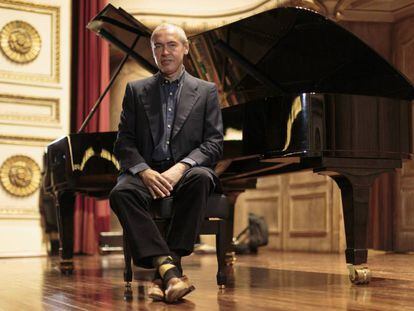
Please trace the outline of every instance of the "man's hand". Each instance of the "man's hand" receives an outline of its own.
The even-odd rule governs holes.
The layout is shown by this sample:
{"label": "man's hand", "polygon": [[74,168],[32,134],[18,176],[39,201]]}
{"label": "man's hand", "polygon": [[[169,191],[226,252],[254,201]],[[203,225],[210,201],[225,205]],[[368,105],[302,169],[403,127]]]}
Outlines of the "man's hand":
{"label": "man's hand", "polygon": [[151,169],[147,169],[140,172],[139,175],[151,194],[154,199],[163,198],[170,195],[170,193],[173,189],[173,185],[169,182],[167,178],[166,178],[156,171]]}
{"label": "man's hand", "polygon": [[167,170],[162,173],[161,175],[174,187],[181,178],[185,172],[189,167],[190,166],[184,163],[180,162],[179,162]]}

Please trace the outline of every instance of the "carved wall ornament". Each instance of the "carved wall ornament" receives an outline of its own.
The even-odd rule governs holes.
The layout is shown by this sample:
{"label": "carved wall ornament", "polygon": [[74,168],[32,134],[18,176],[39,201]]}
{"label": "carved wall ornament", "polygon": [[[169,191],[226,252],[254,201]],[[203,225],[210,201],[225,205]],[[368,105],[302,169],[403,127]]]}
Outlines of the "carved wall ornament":
{"label": "carved wall ornament", "polygon": [[[0,57],[10,62],[3,62],[3,66],[0,66],[0,82],[10,83],[9,82],[27,85],[40,85],[51,86],[50,83],[55,84],[60,83],[61,69],[61,57],[66,54],[61,54],[61,41],[66,42],[67,40],[62,41],[60,37],[60,17],[62,8],[65,7],[64,11],[67,12],[66,1],[52,1],[58,5],[41,4],[36,1],[0,0],[0,15],[3,23],[0,22],[0,31],[9,23],[23,20],[36,30],[40,37],[41,51],[31,62],[21,63],[17,63],[5,54],[0,42]],[[8,40],[6,37],[6,49],[9,48]],[[64,12],[64,19],[67,20],[67,14]],[[25,66],[16,66],[16,64],[23,65]],[[45,3],[51,1],[41,1]]]}
{"label": "carved wall ornament", "polygon": [[28,196],[35,192],[39,187],[41,175],[39,165],[31,158],[27,156],[21,155],[15,155],[5,160],[0,169],[0,182],[3,187],[6,191],[12,195],[20,197]]}
{"label": "carved wall ornament", "polygon": [[41,39],[39,33],[33,26],[26,22],[17,20],[8,23],[0,30],[0,46],[1,50],[6,57],[12,61],[18,63],[28,63],[33,61],[39,55],[41,47]]}

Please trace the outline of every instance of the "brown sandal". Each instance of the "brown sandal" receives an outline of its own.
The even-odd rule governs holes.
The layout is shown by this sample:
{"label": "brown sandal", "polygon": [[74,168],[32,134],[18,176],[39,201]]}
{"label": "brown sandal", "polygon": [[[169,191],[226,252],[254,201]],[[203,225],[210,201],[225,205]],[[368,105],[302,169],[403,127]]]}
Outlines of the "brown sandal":
{"label": "brown sandal", "polygon": [[190,293],[195,290],[195,287],[191,284],[186,276],[184,276],[180,278],[174,278],[173,284],[168,284],[168,285],[165,291],[165,301],[169,303],[175,302],[181,299]]}
{"label": "brown sandal", "polygon": [[148,290],[148,296],[154,301],[164,301],[165,296],[164,294],[162,280],[160,279],[154,279]]}

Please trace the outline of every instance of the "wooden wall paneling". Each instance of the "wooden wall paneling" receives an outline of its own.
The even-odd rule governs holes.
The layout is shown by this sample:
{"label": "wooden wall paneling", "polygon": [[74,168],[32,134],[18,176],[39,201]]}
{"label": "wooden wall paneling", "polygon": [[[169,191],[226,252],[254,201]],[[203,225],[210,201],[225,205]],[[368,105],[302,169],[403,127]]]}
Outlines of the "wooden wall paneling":
{"label": "wooden wall paneling", "polygon": [[330,185],[329,187],[332,194],[332,231],[330,236],[331,238],[331,252],[336,252],[343,253],[346,248],[346,244],[344,224],[344,220],[342,206],[341,193],[339,188],[336,183],[332,180],[328,178]]}
{"label": "wooden wall paneling", "polygon": [[269,248],[276,249],[283,249],[282,241],[283,241],[283,203],[284,184],[282,180],[284,176],[271,176],[273,177],[262,178],[258,180],[257,189],[255,190],[251,190],[245,193],[245,200],[246,208],[245,213],[251,212],[264,217],[269,227]]}
{"label": "wooden wall paneling", "polygon": [[[397,172],[396,183],[396,200],[394,239],[394,251],[414,251],[414,161],[411,160],[404,163],[402,169]],[[393,58],[395,66],[409,79],[414,83],[414,17],[412,16],[395,24],[393,36],[394,40],[393,43],[394,49]],[[410,145],[414,147],[414,140],[412,140]],[[414,134],[410,137],[414,139]],[[413,114],[411,119],[414,120]]]}
{"label": "wooden wall paneling", "polygon": [[286,176],[288,179],[286,183],[288,188],[285,194],[287,195],[286,202],[284,209],[284,221],[286,225],[286,229],[284,233],[284,249],[289,250],[314,251],[331,251],[332,215],[332,194],[330,190],[329,183],[326,177],[317,175],[310,172],[294,173]]}
{"label": "wooden wall paneling", "polygon": [[240,231],[243,226],[239,226],[247,216],[249,211],[265,217],[269,227],[270,239],[269,248],[280,250],[337,252],[344,251],[344,234],[340,195],[339,189],[329,178],[309,172],[299,172],[288,174],[257,179],[257,189],[247,191],[239,196],[236,206],[235,227],[235,234]]}

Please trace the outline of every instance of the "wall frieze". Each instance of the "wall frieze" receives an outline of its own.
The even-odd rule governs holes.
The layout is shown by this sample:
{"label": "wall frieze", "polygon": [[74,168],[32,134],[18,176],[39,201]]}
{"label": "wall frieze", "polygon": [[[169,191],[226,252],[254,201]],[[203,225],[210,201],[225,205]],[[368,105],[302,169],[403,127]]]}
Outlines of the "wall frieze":
{"label": "wall frieze", "polygon": [[54,136],[54,138],[50,137],[36,137],[32,136],[10,135],[6,135],[0,134],[0,144],[16,145],[27,146],[42,146],[42,147],[46,146],[56,139]]}
{"label": "wall frieze", "polygon": [[[0,123],[17,124],[21,124],[42,127],[58,127],[60,123],[60,100],[56,98],[25,96],[10,94],[0,94],[0,103],[9,104],[8,111],[1,111],[0,116]],[[44,108],[48,109],[48,115],[42,114],[39,110],[37,114],[34,110],[36,107],[40,109]],[[10,108],[13,107],[17,110],[13,112]],[[30,111],[26,110],[30,107]],[[17,111],[22,111],[18,113]]]}
{"label": "wall frieze", "polygon": [[31,209],[22,208],[18,208],[6,207],[4,208],[0,208],[0,219],[6,219],[4,218],[11,219],[40,219],[39,209],[35,208],[35,207]]}

